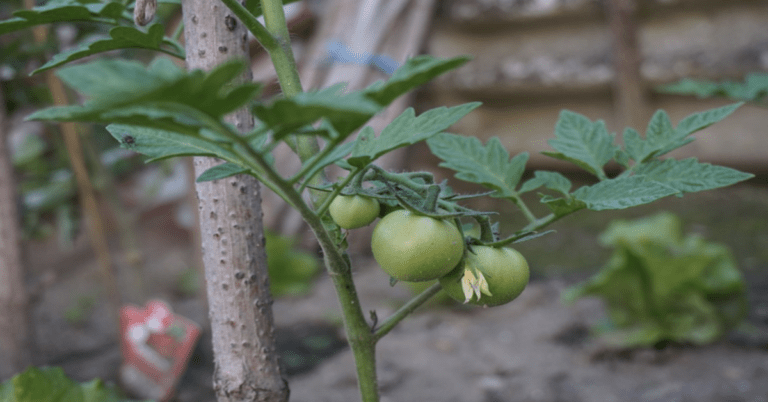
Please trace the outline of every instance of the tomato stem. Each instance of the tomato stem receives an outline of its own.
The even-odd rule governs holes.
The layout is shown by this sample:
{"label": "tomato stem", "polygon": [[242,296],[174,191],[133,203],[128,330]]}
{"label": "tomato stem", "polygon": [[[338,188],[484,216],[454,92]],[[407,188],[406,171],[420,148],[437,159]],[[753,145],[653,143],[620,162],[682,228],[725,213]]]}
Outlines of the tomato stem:
{"label": "tomato stem", "polygon": [[401,321],[423,304],[439,292],[442,288],[439,282],[434,284],[410,300],[389,317],[383,321],[380,327],[373,332],[373,341],[377,342],[388,333]]}
{"label": "tomato stem", "polygon": [[431,213],[435,213],[441,189],[439,185],[430,185],[428,188],[426,197],[423,205],[423,209]]}
{"label": "tomato stem", "polygon": [[533,223],[537,221],[537,219],[535,216],[527,206],[519,195],[514,197],[510,198],[510,201],[516,205],[520,210],[529,222],[529,223]]}
{"label": "tomato stem", "polygon": [[496,240],[491,226],[490,219],[485,216],[474,217],[479,224],[481,230],[480,235],[480,240],[484,243],[491,243]]}

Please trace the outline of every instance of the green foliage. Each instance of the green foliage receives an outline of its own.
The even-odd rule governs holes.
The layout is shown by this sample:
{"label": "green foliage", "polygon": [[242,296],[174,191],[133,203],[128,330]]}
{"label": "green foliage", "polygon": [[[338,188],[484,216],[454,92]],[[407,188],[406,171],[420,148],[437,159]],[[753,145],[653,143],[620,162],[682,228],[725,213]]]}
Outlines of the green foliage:
{"label": "green foliage", "polygon": [[456,57],[448,59],[441,59],[426,55],[421,55],[408,59],[401,67],[396,70],[386,82],[379,81],[372,84],[364,90],[366,96],[383,106],[388,105],[400,96],[430,81],[434,78],[456,68],[460,67],[468,62],[471,58],[464,56]]}
{"label": "green foliage", "polygon": [[515,190],[523,174],[528,157],[528,153],[522,153],[511,159],[507,151],[497,138],[491,138],[485,147],[476,137],[467,137],[443,133],[428,142],[432,153],[445,161],[440,165],[457,171],[456,177],[463,180],[480,184],[495,191],[493,195],[501,197],[514,197],[519,193]]}
{"label": "green foliage", "polygon": [[42,368],[30,367],[25,371],[0,384],[0,400],[6,402],[129,402],[129,400],[122,398],[116,390],[105,385],[102,381],[97,379],[83,383],[77,383],[68,378],[62,369],[58,367],[48,367]]}
{"label": "green foliage", "polygon": [[[494,196],[516,200],[520,194],[543,187],[556,192],[558,196],[543,195],[541,199],[557,217],[585,208],[593,210],[621,209],[649,203],[663,197],[727,186],[754,176],[728,168],[698,162],[695,158],[683,160],[667,159],[661,160],[659,157],[693,140],[690,135],[723,119],[741,105],[735,104],[688,116],[674,128],[666,112],[658,111],[650,121],[644,138],[631,128],[624,131],[624,147],[614,144],[615,135],[608,133],[603,122],[594,122],[574,112],[563,111],[555,127],[555,139],[548,141],[557,152],[543,152],[549,156],[571,162],[593,174],[602,181],[590,186],[584,186],[571,192],[571,182],[561,175],[553,172],[536,172],[535,177],[518,186],[528,154],[523,153],[511,158],[495,137],[484,146],[479,140],[446,133],[435,136],[427,141],[432,152],[444,161],[440,165],[455,170],[459,179],[483,185],[495,191]],[[612,160],[624,167],[624,171],[612,178],[607,177],[603,167]]]}
{"label": "green foliage", "polygon": [[[256,17],[262,16],[263,12],[260,0],[245,0],[245,7]],[[300,0],[281,0],[283,5],[287,5],[298,1]]]}
{"label": "green foliage", "polygon": [[30,10],[20,10],[13,13],[14,17],[0,22],[0,35],[32,27],[38,25],[67,22],[86,21],[106,22],[116,24],[121,19],[130,20],[123,3],[118,1],[102,2],[92,2],[76,0],[60,0],[58,1],[49,1],[46,5],[35,7]]}
{"label": "green foliage", "polygon": [[[124,147],[149,156],[151,161],[172,157],[193,155],[218,157],[230,163],[202,176],[201,180],[211,180],[245,172],[269,183],[264,167],[253,161],[254,156],[267,165],[272,161],[271,149],[288,134],[318,135],[329,141],[323,151],[305,164],[298,178],[309,179],[325,166],[338,162],[351,152],[350,161],[359,167],[366,165],[386,152],[430,137],[445,129],[479,105],[475,103],[448,108],[436,108],[416,117],[412,110],[407,111],[377,138],[370,129],[363,129],[357,141],[341,145],[346,138],[386,105],[381,103],[390,101],[428,79],[466,62],[466,58],[440,59],[421,55],[416,61],[406,63],[387,81],[377,83],[362,91],[343,94],[338,86],[315,92],[303,93],[289,99],[281,98],[253,105],[252,110],[261,123],[249,141],[221,120],[224,115],[251,102],[258,93],[258,86],[250,83],[236,85],[231,83],[244,67],[240,62],[225,63],[206,73],[200,71],[184,72],[166,59],[157,59],[147,69],[139,63],[119,60],[100,60],[86,64],[63,68],[57,72],[63,82],[89,97],[85,105],[48,108],[28,116],[32,120],[83,121],[112,124],[106,128]],[[316,129],[310,126],[319,121]]]}
{"label": "green foliage", "polygon": [[[182,70],[166,59],[157,59],[146,68],[140,63],[106,59],[58,70],[62,81],[88,98],[84,105],[51,108],[32,114],[29,119],[51,121],[83,121],[108,124],[108,132],[126,148],[146,155],[152,160],[191,155],[217,157],[225,162],[204,172],[197,181],[216,180],[238,174],[251,174],[298,210],[320,242],[330,274],[339,292],[345,325],[355,354],[363,400],[378,401],[373,356],[374,346],[393,326],[440,289],[433,285],[373,329],[362,315],[351,275],[351,261],[345,252],[347,235],[327,216],[330,203],[339,194],[360,194],[377,200],[385,211],[402,208],[419,215],[451,220],[458,226],[463,218],[472,218],[480,225],[480,238],[469,236],[452,242],[463,256],[465,245],[497,247],[542,236],[539,230],[563,216],[584,208],[595,210],[628,208],[669,196],[724,186],[748,179],[752,175],[691,160],[678,161],[659,157],[692,141],[689,135],[727,117],[739,104],[690,115],[674,128],[665,112],[655,114],[644,136],[631,129],[624,130],[624,146],[618,145],[602,121],[593,122],[577,113],[562,111],[547,155],[573,163],[599,178],[599,183],[572,190],[572,183],[559,173],[541,171],[522,183],[527,153],[511,157],[497,138],[484,145],[480,141],[443,132],[479,105],[475,103],[432,109],[418,115],[409,108],[378,134],[366,122],[398,97],[469,60],[465,57],[448,59],[420,56],[410,59],[389,78],[360,91],[344,92],[342,85],[285,98],[281,95],[267,101],[257,100],[260,86],[239,81],[245,63],[234,61],[220,65],[209,72]],[[709,320],[714,315],[732,317],[724,306],[735,307],[726,255],[701,241],[673,238],[674,252],[666,252],[663,245],[640,250],[622,246],[628,264],[637,272],[644,258],[655,264],[671,259],[674,268],[665,272],[659,288],[637,287],[652,296],[656,332],[675,340],[704,341],[720,328]],[[58,21],[90,21],[111,27],[110,38],[82,45],[49,61],[40,71],[107,50],[142,48],[183,56],[182,48],[174,39],[165,37],[159,24],[145,30],[133,28],[127,3],[93,0],[55,0],[0,23],[0,33]],[[273,33],[286,25],[278,6],[293,0],[247,0],[244,7],[233,0],[224,0],[269,51],[284,88],[300,88],[289,46],[278,46]],[[391,150],[424,141],[461,179],[487,186],[493,192],[476,195],[456,195],[446,182],[438,183],[430,172],[390,173],[372,163]],[[267,251],[274,294],[304,293],[318,267],[315,257],[293,251],[294,241],[267,233]],[[506,239],[498,240],[498,226],[489,220],[493,212],[473,211],[459,204],[466,198],[489,195],[512,201],[530,223]],[[291,146],[302,159],[302,167],[287,177],[276,170],[272,150],[283,142]],[[246,107],[259,120],[251,133],[243,133],[223,120],[225,115]],[[541,200],[553,213],[537,218],[527,207],[520,194],[543,188]],[[349,171],[336,184],[316,180],[315,175],[333,163]],[[613,178],[606,175],[605,166],[614,161],[625,170]],[[263,12],[261,5],[270,4],[276,12],[266,12],[266,28],[253,17]],[[680,302],[667,287],[678,283],[683,295]],[[680,314],[691,311],[707,311],[691,321]],[[709,280],[700,275],[714,270],[721,278]],[[312,188],[312,203],[302,196],[307,187]],[[638,284],[630,274],[626,294]],[[688,272],[693,265],[697,274],[669,275],[668,272]]]}
{"label": "green foliage", "polygon": [[200,272],[198,268],[193,267],[189,267],[178,275],[176,283],[176,291],[181,295],[187,297],[192,297],[198,294],[201,283]]}
{"label": "green foliage", "polygon": [[[92,55],[110,51],[128,49],[143,49],[161,52],[181,59],[185,58],[183,46],[173,38],[165,37],[164,25],[156,23],[145,29],[133,27],[132,11],[125,1],[97,0],[51,0],[44,5],[35,7],[29,10],[19,10],[13,13],[14,17],[0,22],[0,35],[17,31],[40,25],[59,23],[76,23],[81,22],[94,23],[101,29],[111,28],[106,38],[96,40],[86,39],[70,50],[57,54],[49,61],[32,73],[35,74]],[[166,0],[159,3],[179,3]]]}
{"label": "green foliage", "polygon": [[586,296],[598,296],[606,303],[612,326],[605,335],[609,342],[622,346],[653,345],[663,341],[703,344],[715,341],[740,322],[746,314],[745,284],[730,252],[725,245],[708,242],[696,235],[683,236],[679,219],[667,212],[635,221],[614,221],[600,237],[601,244],[616,248],[611,257],[598,274],[586,282],[571,288],[563,294],[563,299],[569,301]]}
{"label": "green foliage", "polygon": [[768,74],[764,73],[753,73],[747,75],[743,82],[728,81],[716,82],[703,80],[685,79],[679,81],[675,83],[665,85],[656,89],[663,93],[682,95],[693,95],[700,98],[721,97],[725,97],[730,99],[747,101],[764,106],[768,106]]}
{"label": "green foliage", "polygon": [[363,130],[358,137],[352,150],[352,154],[347,161],[353,166],[364,167],[381,156],[395,149],[420,142],[433,136],[448,128],[481,104],[475,102],[449,108],[443,107],[432,109],[416,117],[413,108],[408,108],[385,128],[378,137],[374,136],[373,130]]}
{"label": "green foliage", "polygon": [[266,250],[269,268],[270,288],[273,296],[294,295],[301,295],[311,291],[312,281],[318,273],[320,268],[317,258],[310,254],[296,249],[294,239],[276,234],[268,230],[264,230],[267,241]]}
{"label": "green foliage", "polygon": [[66,321],[73,325],[82,325],[90,318],[96,306],[96,298],[92,295],[80,295],[74,303],[71,303],[64,313]]}
{"label": "green foliage", "polygon": [[609,134],[603,121],[593,122],[584,116],[566,110],[561,112],[555,127],[555,138],[547,142],[558,152],[542,152],[546,155],[573,163],[595,175],[602,180],[607,178],[602,167],[613,158],[618,149],[614,142],[614,135]]}
{"label": "green foliage", "polygon": [[[343,85],[339,84],[317,91],[300,93],[289,99],[279,98],[270,104],[258,104],[254,106],[253,113],[260,121],[274,130],[276,139],[279,139],[303,126],[311,124],[324,117],[335,129],[335,133],[325,132],[332,139],[337,134],[345,138],[369,119],[380,110],[380,105],[366,97],[361,92],[342,93]],[[323,131],[312,131],[320,135]]]}
{"label": "green foliage", "polygon": [[83,44],[73,49],[57,54],[49,62],[32,72],[34,74],[54,68],[95,54],[119,49],[138,48],[160,51],[184,60],[184,52],[176,43],[164,38],[164,28],[162,24],[154,24],[149,26],[147,32],[131,27],[121,26],[112,28],[109,32],[109,38]]}

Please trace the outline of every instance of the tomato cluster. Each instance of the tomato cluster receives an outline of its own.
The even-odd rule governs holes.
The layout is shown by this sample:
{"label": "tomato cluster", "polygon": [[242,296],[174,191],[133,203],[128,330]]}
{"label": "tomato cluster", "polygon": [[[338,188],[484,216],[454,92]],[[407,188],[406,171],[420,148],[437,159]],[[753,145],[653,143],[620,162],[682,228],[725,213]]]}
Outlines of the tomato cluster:
{"label": "tomato cluster", "polygon": [[[407,209],[397,209],[386,214],[374,228],[371,243],[373,256],[380,266],[390,277],[401,281],[418,282],[438,279],[446,293],[455,300],[482,306],[495,306],[507,303],[521,294],[529,279],[529,267],[524,257],[514,249],[474,245],[465,254],[465,243],[459,230],[452,220],[444,220],[418,214]],[[344,229],[354,229],[369,225],[379,216],[381,209],[379,202],[374,197],[338,195],[331,204],[329,211],[335,223]],[[470,297],[468,292],[474,287],[476,295]],[[479,290],[480,282],[483,286],[482,295]]]}

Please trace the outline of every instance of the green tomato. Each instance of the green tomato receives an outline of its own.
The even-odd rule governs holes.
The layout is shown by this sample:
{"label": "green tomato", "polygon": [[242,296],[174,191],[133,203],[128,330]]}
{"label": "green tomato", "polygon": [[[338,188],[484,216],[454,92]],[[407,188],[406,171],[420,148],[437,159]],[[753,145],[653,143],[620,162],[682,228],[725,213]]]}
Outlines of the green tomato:
{"label": "green tomato", "polygon": [[[440,283],[447,294],[455,300],[481,306],[496,306],[508,303],[520,295],[529,281],[529,266],[522,254],[512,248],[496,248],[485,246],[473,246],[474,253],[468,253],[464,264],[440,279]],[[475,267],[483,276],[487,284],[487,289],[491,295],[481,293],[479,299],[475,293],[467,300],[462,282],[466,279],[464,275],[468,267]]]}
{"label": "green tomato", "polygon": [[376,226],[372,235],[371,245],[374,257],[384,271],[396,280],[416,282],[432,280],[442,277],[453,269],[461,260],[464,250],[463,240],[456,226],[449,221],[441,220],[415,214],[407,210],[396,210],[383,218]]}
{"label": "green tomato", "polygon": [[336,224],[345,229],[354,229],[366,226],[373,222],[379,215],[380,207],[379,202],[375,199],[358,195],[351,196],[339,195],[330,203],[329,211],[332,218]]}

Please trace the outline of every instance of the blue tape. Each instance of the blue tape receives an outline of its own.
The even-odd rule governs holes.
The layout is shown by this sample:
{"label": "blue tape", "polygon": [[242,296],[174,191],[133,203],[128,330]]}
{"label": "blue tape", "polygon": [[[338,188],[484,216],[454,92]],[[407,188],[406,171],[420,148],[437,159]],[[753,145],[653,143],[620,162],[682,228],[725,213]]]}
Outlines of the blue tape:
{"label": "blue tape", "polygon": [[399,63],[391,57],[384,55],[365,53],[360,54],[354,52],[347,46],[340,41],[336,40],[330,40],[327,45],[327,50],[329,57],[329,61],[344,64],[348,64],[369,65],[377,68],[390,76],[399,66]]}

